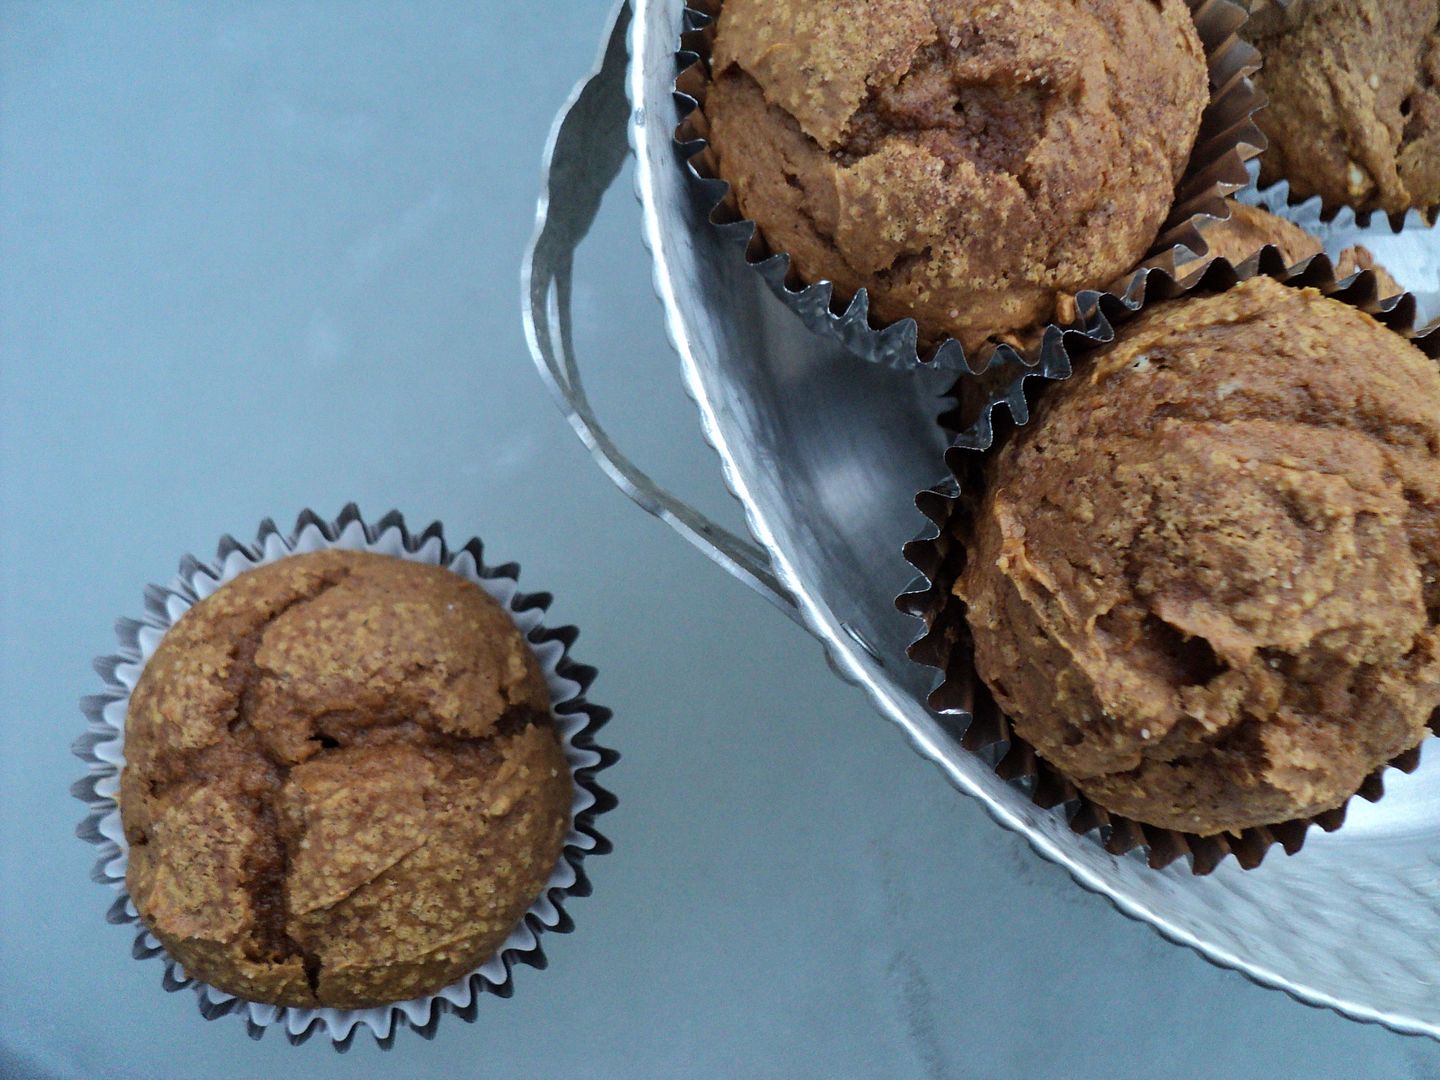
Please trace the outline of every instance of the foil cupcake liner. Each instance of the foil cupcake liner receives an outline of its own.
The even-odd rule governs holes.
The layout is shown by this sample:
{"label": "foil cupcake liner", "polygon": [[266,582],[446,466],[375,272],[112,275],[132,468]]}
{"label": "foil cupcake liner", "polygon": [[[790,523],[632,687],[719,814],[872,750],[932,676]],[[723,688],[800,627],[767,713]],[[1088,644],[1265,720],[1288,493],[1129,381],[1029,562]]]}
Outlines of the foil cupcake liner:
{"label": "foil cupcake liner", "polygon": [[[1416,325],[1423,326],[1440,318],[1440,222],[1428,226],[1418,213],[1411,213],[1397,229],[1383,216],[1362,225],[1349,208],[1326,219],[1319,196],[1297,202],[1291,199],[1288,181],[1262,188],[1257,187],[1258,163],[1252,162],[1247,166],[1252,183],[1234,196],[1236,202],[1258,207],[1294,224],[1318,238],[1333,265],[1343,251],[1358,245],[1367,249],[1378,266],[1388,271],[1417,302]],[[959,376],[943,396],[946,404],[937,421],[954,438],[981,420],[988,408],[1000,402],[1014,415],[1027,415],[1020,378],[1030,373],[1045,381],[1068,376],[1068,358],[1064,349],[1031,372],[1024,364],[1002,363],[981,379]],[[1182,281],[1200,273],[1213,261],[1206,252],[1193,253],[1168,273]],[[1092,291],[1078,297],[1079,310],[1092,312],[1101,294]],[[1070,332],[1063,340],[1084,349],[1088,335],[1083,332]],[[1246,262],[1259,260],[1259,250]]]}
{"label": "foil cupcake liner", "polygon": [[[1258,188],[1258,162],[1249,163],[1250,184],[1235,195],[1235,201],[1261,208],[1317,237],[1333,265],[1342,252],[1357,245],[1367,248],[1378,266],[1389,272],[1416,301],[1415,325],[1423,326],[1440,319],[1440,222],[1430,226],[1413,211],[1398,228],[1383,216],[1362,225],[1348,208],[1326,220],[1319,196],[1297,202],[1291,199],[1288,182]],[[1013,417],[1029,417],[1024,395],[1024,380],[1032,376],[1046,382],[1069,376],[1068,348],[1084,349],[1094,335],[1083,330],[1066,332],[1057,354],[1033,369],[1016,362],[1003,362],[981,379],[959,376],[943,396],[946,404],[937,421],[953,438],[979,424],[989,424],[989,409],[1001,403]],[[1207,251],[1200,253],[1188,252],[1189,257],[1167,273],[1182,281],[1198,275],[1212,262]],[[1102,293],[1088,291],[1077,298],[1079,311],[1094,312]],[[1239,266],[1259,262],[1259,251]]]}
{"label": "foil cupcake liner", "polygon": [[[551,595],[519,592],[517,563],[487,566],[478,538],[451,550],[437,521],[413,535],[398,512],[389,513],[370,526],[352,503],[331,521],[305,509],[287,535],[266,518],[251,545],[223,536],[213,563],[186,555],[170,584],[145,588],[145,616],[116,622],[119,650],[94,662],[105,689],[80,703],[90,725],[72,749],[87,765],[87,775],[72,786],[71,793],[90,807],[76,834],[100,849],[91,878],[118,893],[107,913],[109,923],[134,927],[133,957],[163,959],[163,987],[170,992],[190,988],[206,1020],[236,1014],[256,1040],[274,1026],[295,1046],[322,1030],[343,1053],[361,1028],[368,1029],[382,1048],[389,1049],[403,1026],[431,1039],[445,1013],[473,1022],[484,994],[507,998],[514,992],[513,969],[520,964],[543,969],[547,963],[540,939],[545,932],[569,933],[575,925],[563,907],[567,898],[590,895],[591,885],[582,865],[585,857],[609,853],[612,844],[595,828],[595,818],[617,805],[614,796],[597,783],[597,774],[618,761],[618,754],[597,744],[594,737],[612,714],[584,697],[597,672],[568,656],[579,631],[569,626],[548,628],[542,623]],[[503,605],[534,651],[552,697],[552,715],[576,787],[562,856],[540,894],[496,953],[470,974],[432,995],[369,1009],[279,1007],[238,998],[190,976],[144,926],[126,888],[127,847],[116,799],[124,756],[124,722],[130,694],[163,635],[192,606],[241,573],[291,555],[331,548],[372,552],[448,568],[477,585]]]}
{"label": "foil cupcake liner", "polygon": [[[920,344],[916,321],[909,317],[882,325],[871,324],[867,291],[863,287],[847,303],[828,281],[792,281],[789,255],[769,249],[756,224],[740,215],[727,183],[718,177],[708,145],[704,102],[714,25],[723,0],[690,0],[684,12],[675,89],[681,115],[675,134],[679,157],[710,209],[710,221],[811,331],[836,341],[860,358],[904,371],[920,364],[1008,383],[1008,376],[993,373],[1016,365],[1060,370],[1063,366],[1063,341],[1067,332],[1086,332],[1083,304],[1072,321],[1039,327],[1034,342],[1021,349],[1000,342],[969,359],[957,339],[946,339],[926,348]],[[1252,117],[1265,103],[1250,78],[1259,68],[1259,54],[1236,35],[1248,14],[1235,0],[1188,0],[1209,64],[1211,100],[1206,108],[1187,169],[1178,184],[1172,209],[1140,267],[1172,269],[1191,252],[1204,251],[1203,231],[1210,221],[1227,216],[1226,199],[1249,182],[1245,165],[1267,145]],[[1137,268],[1107,288],[1117,294],[1127,293],[1142,270]]]}
{"label": "foil cupcake liner", "polygon": [[[1327,212],[1319,195],[1302,200],[1294,196],[1287,180],[1262,188],[1255,183],[1235,196],[1239,201],[1256,206],[1296,224],[1319,239],[1332,260],[1345,248],[1360,244],[1416,298],[1419,307],[1418,322],[1422,325],[1440,318],[1440,219],[1430,224],[1418,210],[1412,210],[1398,221],[1381,214],[1368,214],[1363,219],[1349,206]],[[1252,178],[1258,178],[1258,165],[1251,163]]]}
{"label": "foil cupcake liner", "polygon": [[[924,621],[925,629],[907,651],[912,660],[942,672],[927,704],[946,718],[964,747],[980,756],[999,776],[1018,785],[1037,806],[1063,815],[1075,832],[1090,835],[1114,856],[1145,848],[1148,864],[1157,869],[1188,856],[1193,874],[1206,875],[1231,854],[1244,870],[1258,867],[1272,846],[1279,844],[1288,855],[1299,852],[1312,825],[1332,832],[1344,822],[1346,805],[1316,816],[1209,837],[1155,827],[1111,813],[1082,793],[1016,733],[976,673],[963,605],[950,591],[964,566],[966,550],[954,533],[978,504],[986,453],[1009,430],[1030,420],[1025,381],[1045,377],[1030,373],[1018,378],[1010,394],[991,403],[973,426],[956,440],[944,456],[949,478],[916,496],[916,505],[933,526],[903,548],[906,559],[922,575],[895,603],[900,610]],[[1143,272],[1123,297],[1106,294],[1095,297],[1094,331],[1070,343],[1075,357],[1114,340],[1116,327],[1130,320],[1149,303],[1175,299],[1193,293],[1219,293],[1262,273],[1295,288],[1311,287],[1366,312],[1440,362],[1440,324],[1417,330],[1417,305],[1414,296],[1380,298],[1373,272],[1366,270],[1337,281],[1329,257],[1323,254],[1289,268],[1276,248],[1268,246],[1238,269],[1222,258],[1180,281],[1162,269]],[[1383,796],[1385,768],[1413,771],[1420,759],[1418,746],[1376,770],[1355,794],[1372,802]],[[1440,734],[1439,712],[1431,720],[1431,729]]]}

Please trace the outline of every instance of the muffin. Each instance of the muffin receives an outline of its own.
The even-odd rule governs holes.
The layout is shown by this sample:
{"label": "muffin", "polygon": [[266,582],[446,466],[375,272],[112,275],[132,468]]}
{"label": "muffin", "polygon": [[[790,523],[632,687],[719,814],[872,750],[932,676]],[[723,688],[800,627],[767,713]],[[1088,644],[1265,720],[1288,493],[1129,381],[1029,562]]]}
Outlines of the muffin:
{"label": "muffin", "polygon": [[915,316],[924,343],[954,336],[970,351],[989,339],[1012,340],[1053,319],[1059,299],[1086,288],[1107,286],[1143,259],[1169,212],[1209,98],[1205,53],[1184,0],[1084,0],[1059,7],[1030,0],[891,0],[883,5],[854,0],[821,5],[794,0],[726,0],[719,14],[704,107],[717,173],[731,185],[741,213],[755,222],[772,251],[789,253],[794,274],[807,281],[830,280],[842,297],[866,288],[873,317],[882,322]]}
{"label": "muffin", "polygon": [[1150,825],[1206,836],[1317,815],[1344,803],[1374,770],[1418,744],[1440,702],[1440,369],[1411,343],[1345,304],[1259,276],[1223,294],[1156,305],[1143,312],[1067,381],[1051,387],[1032,420],[989,459],[983,496],[965,533],[967,563],[953,590],[965,605],[977,672],[1022,738],[1099,806]]}
{"label": "muffin", "polygon": [[193,607],[164,635],[129,702],[119,804],[130,857],[126,885],[144,923],[189,974],[238,997],[279,1005],[363,1008],[432,993],[460,978],[493,954],[540,892],[559,858],[568,826],[573,784],[550,715],[547,689],[533,654],[505,611],[478,587],[446,569],[372,554],[333,550],[293,556],[244,573]]}
{"label": "muffin", "polygon": [[1258,12],[1246,33],[1262,54],[1264,66],[1258,80],[1271,102],[1256,118],[1271,144],[1261,159],[1264,184],[1286,179],[1300,197],[1321,196],[1327,205],[1399,213],[1414,207],[1426,212],[1440,205],[1440,0],[1308,0],[1285,9],[1271,5]]}
{"label": "muffin", "polygon": [[[1262,209],[1239,203],[1232,203],[1230,218],[1207,227],[1203,235],[1209,248],[1205,263],[1220,257],[1237,266],[1253,256],[1267,245],[1276,247],[1290,266],[1323,253],[1323,246],[1318,239],[1298,226]],[[1379,295],[1386,298],[1404,291],[1391,275],[1376,262],[1368,249],[1358,244],[1341,251],[1334,264],[1335,278],[1343,279],[1361,270],[1370,270],[1375,273]]]}

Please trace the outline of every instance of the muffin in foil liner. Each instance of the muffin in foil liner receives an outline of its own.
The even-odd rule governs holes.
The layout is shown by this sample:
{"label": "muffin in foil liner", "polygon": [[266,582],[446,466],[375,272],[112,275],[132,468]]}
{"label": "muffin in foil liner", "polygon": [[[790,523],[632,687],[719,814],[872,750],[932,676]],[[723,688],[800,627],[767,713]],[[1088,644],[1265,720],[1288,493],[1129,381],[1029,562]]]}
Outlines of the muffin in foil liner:
{"label": "muffin in foil liner", "polygon": [[[438,522],[412,534],[399,513],[390,512],[371,525],[351,503],[332,521],[305,510],[287,535],[266,519],[250,545],[224,536],[211,563],[186,555],[169,585],[146,588],[144,617],[117,620],[118,652],[94,661],[105,688],[81,701],[90,726],[72,749],[87,765],[87,774],[70,791],[90,808],[76,833],[100,849],[91,878],[117,892],[106,920],[134,928],[133,957],[159,957],[164,965],[162,981],[167,992],[190,988],[206,1020],[232,1014],[242,1018],[252,1039],[274,1027],[296,1046],[320,1031],[343,1053],[361,1028],[368,1029],[382,1048],[390,1049],[400,1028],[409,1026],[426,1039],[433,1037],[443,1014],[474,1021],[485,993],[507,998],[514,992],[513,969],[520,964],[543,969],[547,963],[541,942],[544,932],[569,933],[575,925],[563,906],[569,897],[590,895],[591,885],[582,865],[585,857],[609,853],[612,844],[596,830],[595,818],[617,805],[614,796],[598,784],[597,775],[618,760],[618,754],[597,744],[594,738],[612,714],[585,699],[596,670],[571,660],[569,650],[579,634],[573,626],[547,628],[542,621],[551,595],[519,591],[517,564],[486,565],[478,538],[452,550]],[[241,999],[189,976],[142,923],[126,888],[127,847],[116,799],[124,756],[124,728],[129,697],[162,637],[188,609],[243,572],[293,555],[332,548],[375,553],[446,568],[480,587],[506,610],[535,654],[552,700],[551,713],[574,783],[571,818],[560,858],[541,892],[495,954],[463,978],[431,995],[368,1009],[282,1007]]]}
{"label": "muffin in foil liner", "polygon": [[[1083,794],[1017,734],[977,674],[964,606],[950,591],[966,565],[966,549],[960,538],[983,492],[986,455],[1010,430],[1029,421],[1024,382],[1045,377],[1032,373],[1017,379],[1011,395],[990,403],[982,417],[951,446],[944,458],[950,477],[916,496],[916,505],[934,527],[905,546],[904,555],[921,576],[896,602],[899,609],[924,621],[925,629],[908,650],[912,660],[939,669],[941,676],[928,701],[930,707],[949,718],[964,747],[980,756],[999,776],[1018,785],[1036,805],[1064,815],[1074,832],[1089,834],[1115,856],[1143,848],[1150,866],[1158,869],[1188,855],[1193,874],[1206,875],[1231,854],[1243,869],[1254,869],[1277,842],[1288,855],[1299,851],[1311,826],[1334,832],[1345,820],[1345,805],[1313,817],[1209,836],[1159,828],[1113,814]],[[1226,291],[1262,273],[1290,287],[1310,288],[1366,312],[1440,363],[1440,324],[1417,330],[1417,305],[1414,296],[1380,297],[1373,271],[1365,270],[1338,281],[1326,254],[1288,268],[1278,250],[1269,246],[1237,268],[1221,258],[1180,282],[1163,270],[1145,271],[1123,297],[1106,294],[1090,297],[1093,331],[1068,343],[1074,357],[1113,341],[1116,330],[1150,303]],[[1370,775],[1356,794],[1372,802],[1382,797],[1384,768],[1412,771],[1420,761],[1418,745]],[[1431,730],[1440,732],[1439,713],[1430,720]]]}
{"label": "muffin in foil liner", "polygon": [[[1065,332],[1088,330],[1081,298],[1060,297],[1058,321],[1035,329],[1019,347],[1009,342],[992,342],[969,357],[955,338],[923,344],[915,318],[907,317],[881,326],[871,322],[867,290],[861,287],[851,299],[836,295],[831,281],[797,281],[788,254],[771,250],[755,223],[742,217],[728,183],[719,178],[707,140],[708,126],[704,108],[715,22],[724,0],[690,0],[684,14],[675,88],[682,116],[675,135],[679,157],[711,208],[710,221],[811,331],[836,341],[857,357],[902,370],[924,363],[965,376],[984,376],[988,386],[1010,382],[1010,376],[995,370],[1024,366],[1052,372],[1062,370]],[[1204,252],[1203,232],[1208,222],[1228,215],[1227,199],[1249,182],[1245,164],[1262,152],[1266,142],[1252,118],[1265,101],[1250,79],[1259,67],[1259,54],[1236,33],[1246,20],[1246,10],[1233,0],[1187,0],[1208,61],[1210,98],[1186,169],[1177,186],[1171,210],[1137,269],[1102,287],[1122,296],[1145,268],[1172,269],[1192,252]]]}
{"label": "muffin in foil liner", "polygon": [[[1314,236],[1335,268],[1344,254],[1360,247],[1373,261],[1376,269],[1385,271],[1416,299],[1416,326],[1424,326],[1440,318],[1440,221],[1429,225],[1417,211],[1411,211],[1397,227],[1384,214],[1372,215],[1362,223],[1348,207],[1327,217],[1319,195],[1296,202],[1286,181],[1259,188],[1259,165],[1252,161],[1247,167],[1251,184],[1235,194],[1234,201],[1266,211]],[[1024,392],[1025,380],[1033,376],[1045,381],[1066,378],[1071,372],[1065,343],[1079,343],[1083,349],[1088,334],[1072,328],[1062,339],[1060,347],[1033,368],[1014,359],[1000,358],[980,379],[962,374],[944,395],[945,405],[937,421],[953,437],[990,421],[989,411],[994,405],[1004,404],[1008,413],[1023,425],[1030,414]],[[1182,251],[1168,274],[1184,280],[1203,271],[1212,261],[1207,244],[1203,249]],[[1087,291],[1076,299],[1080,311],[1093,312],[1101,294]],[[1217,221],[1228,221],[1231,215],[1229,206]]]}

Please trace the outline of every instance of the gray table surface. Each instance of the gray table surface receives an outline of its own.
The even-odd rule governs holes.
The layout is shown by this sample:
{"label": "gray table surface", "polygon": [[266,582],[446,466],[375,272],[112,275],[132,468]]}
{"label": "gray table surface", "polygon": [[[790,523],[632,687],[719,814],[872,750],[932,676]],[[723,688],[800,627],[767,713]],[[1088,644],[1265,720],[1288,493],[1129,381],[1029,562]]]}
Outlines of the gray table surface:
{"label": "gray table surface", "polygon": [[[0,4],[0,1077],[545,1076],[1407,1077],[1440,1075],[1440,1047],[1304,1007],[1172,946],[1077,888],[958,794],[824,664],[818,645],[612,490],[563,422],[530,365],[520,328],[517,265],[531,227],[541,148],[551,116],[592,58],[608,6],[600,0],[548,0],[527,4],[258,3],[198,5]],[[319,1039],[295,1049],[273,1034],[253,1043],[235,1018],[202,1021],[191,994],[162,991],[159,962],[130,959],[130,933],[103,921],[110,894],[88,880],[93,849],[74,838],[78,696],[98,688],[88,660],[111,649],[113,619],[140,611],[143,584],[170,578],[179,556],[311,506],[329,515],[349,501],[484,536],[490,555],[523,563],[523,584],[556,593],[555,619],[582,627],[577,655],[602,671],[593,696],[617,711],[608,738],[625,756],[609,777],[622,802],[602,823],[617,849],[590,864],[596,894],[571,905],[578,931],[548,940],[549,970],[521,969],[512,1000],[486,999],[473,1025],[447,1018],[429,1043],[405,1031],[386,1055],[363,1035],[343,1058]],[[578,310],[596,398],[639,459],[715,513],[736,519],[664,341],[629,187],[616,188],[583,252]]]}

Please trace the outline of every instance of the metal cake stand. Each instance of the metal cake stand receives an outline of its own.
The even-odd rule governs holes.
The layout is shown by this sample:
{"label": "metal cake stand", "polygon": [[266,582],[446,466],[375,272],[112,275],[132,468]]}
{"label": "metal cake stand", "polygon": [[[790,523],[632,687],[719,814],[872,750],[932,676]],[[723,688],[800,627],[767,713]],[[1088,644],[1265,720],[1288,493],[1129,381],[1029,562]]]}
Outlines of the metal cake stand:
{"label": "metal cake stand", "polygon": [[[1182,863],[1153,871],[1139,854],[1112,856],[1093,835],[1074,834],[1060,809],[1043,810],[958,742],[967,718],[938,715],[924,704],[936,673],[907,660],[905,649],[921,628],[893,604],[915,576],[900,554],[904,543],[925,529],[913,496],[942,478],[945,438],[933,420],[952,375],[935,371],[901,372],[858,360],[806,329],[743,259],[743,241],[707,220],[715,196],[683,166],[673,135],[679,113],[674,95],[677,42],[688,17],[681,0],[637,0],[618,9],[598,66],[561,111],[551,136],[536,236],[523,269],[527,331],[536,362],[579,436],[617,486],[734,575],[762,593],[822,642],[837,673],[859,685],[958,790],[981,801],[992,817],[1125,913],[1219,965],[1349,1017],[1440,1038],[1440,763],[1431,744],[1414,775],[1387,774],[1387,795],[1376,804],[1353,800],[1345,826],[1330,835],[1313,830],[1302,851],[1287,858],[1276,848],[1259,868],[1247,872],[1230,860],[1201,878]],[[570,304],[574,255],[608,188],[633,150],[644,232],[670,337],[726,482],[742,505],[753,540],[727,532],[655,483],[614,444],[588,403],[571,343]],[[1440,233],[1416,231],[1413,243],[1434,246]]]}

